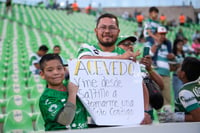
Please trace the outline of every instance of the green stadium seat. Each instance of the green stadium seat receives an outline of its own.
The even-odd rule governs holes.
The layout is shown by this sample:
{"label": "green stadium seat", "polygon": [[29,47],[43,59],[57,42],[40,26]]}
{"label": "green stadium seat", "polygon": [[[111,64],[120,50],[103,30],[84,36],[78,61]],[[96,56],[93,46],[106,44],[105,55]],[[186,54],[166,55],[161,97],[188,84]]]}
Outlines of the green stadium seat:
{"label": "green stadium seat", "polygon": [[31,87],[30,94],[30,98],[33,99],[38,99],[41,95],[44,90],[45,86],[42,84],[37,84],[33,87]]}
{"label": "green stadium seat", "polygon": [[35,123],[35,130],[38,131],[44,131],[45,129],[44,125],[45,123],[41,114],[37,116]]}
{"label": "green stadium seat", "polygon": [[34,131],[32,120],[30,116],[25,111],[21,110],[14,110],[10,112],[9,112],[5,119],[3,127],[3,132],[5,133],[9,133],[13,132],[18,133],[29,133]]}
{"label": "green stadium seat", "polygon": [[0,90],[0,107],[2,106],[6,106],[5,105],[6,100],[4,96],[4,91],[2,90]]}
{"label": "green stadium seat", "polygon": [[19,109],[27,112],[28,113],[32,113],[31,103],[28,98],[20,95],[15,95],[10,98],[8,100],[5,107],[6,108],[5,111],[7,113],[13,110]]}
{"label": "green stadium seat", "polygon": [[40,113],[39,102],[39,98],[34,101],[33,110],[34,113],[39,113],[40,115],[41,111]]}
{"label": "green stadium seat", "polygon": [[6,87],[5,94],[5,98],[8,99],[12,96],[15,95],[27,96],[28,98],[26,87],[23,85],[17,84],[19,83],[15,83],[13,84],[9,85],[11,86]]}
{"label": "green stadium seat", "polygon": [[[2,109],[0,109],[0,123],[3,123],[4,121],[5,116],[2,111]],[[0,131],[1,133],[1,129]]]}

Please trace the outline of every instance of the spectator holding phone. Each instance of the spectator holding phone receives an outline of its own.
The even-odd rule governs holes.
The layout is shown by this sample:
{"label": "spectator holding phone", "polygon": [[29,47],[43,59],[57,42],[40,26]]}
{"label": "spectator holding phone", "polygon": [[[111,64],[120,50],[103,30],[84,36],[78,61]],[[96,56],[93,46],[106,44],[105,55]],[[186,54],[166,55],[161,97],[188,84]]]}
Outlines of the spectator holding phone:
{"label": "spectator holding phone", "polygon": [[[146,79],[148,78],[148,82],[151,82],[154,87],[152,89],[152,86],[148,85],[151,83],[146,83],[149,93],[150,108],[148,111],[148,112],[151,116],[152,119],[154,119],[153,114],[153,108],[158,109],[160,109],[163,105],[163,97],[160,93],[160,89],[161,91],[164,87],[164,83],[161,76],[155,71],[153,70],[152,65],[152,59],[150,55],[149,54],[150,48],[148,47],[144,47],[143,52],[143,56],[141,59],[140,63],[144,65],[141,66],[141,68],[144,74],[144,81],[147,81]],[[134,49],[134,44],[137,39],[136,37],[132,36],[120,36],[119,38],[118,36],[117,46],[125,50],[126,51],[130,50],[131,51],[135,50]],[[145,70],[143,69],[145,66]]]}

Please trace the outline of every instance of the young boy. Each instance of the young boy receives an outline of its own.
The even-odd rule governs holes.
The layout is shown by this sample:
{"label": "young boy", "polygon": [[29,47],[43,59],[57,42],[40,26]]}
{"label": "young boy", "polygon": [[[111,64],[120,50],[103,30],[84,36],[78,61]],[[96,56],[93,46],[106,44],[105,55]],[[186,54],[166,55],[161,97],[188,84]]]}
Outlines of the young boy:
{"label": "young boy", "polygon": [[159,39],[155,36],[155,32],[156,33],[158,27],[160,26],[158,19],[158,17],[159,11],[157,7],[150,7],[149,10],[149,18],[145,21],[144,26],[144,33],[143,31],[144,36],[146,39],[146,41],[152,43],[150,44],[154,44],[154,41]]}
{"label": "young boy", "polygon": [[29,68],[31,73],[34,74],[39,74],[40,70],[39,62],[42,56],[44,56],[48,51],[48,47],[45,45],[41,45],[43,46],[40,46],[37,52],[38,53],[33,53],[30,58],[30,64]]}
{"label": "young boy", "polygon": [[184,59],[184,60],[180,70],[178,71],[178,75],[181,80],[182,80],[184,84],[180,90],[178,94],[178,98],[175,103],[175,113],[170,112],[166,112],[159,114],[160,116],[160,118],[159,118],[161,122],[185,122],[183,121],[190,122],[200,122],[200,77],[200,60],[197,59],[193,57],[188,57]]}
{"label": "young boy", "polygon": [[39,103],[40,110],[42,115],[45,122],[45,129],[46,131],[57,130],[70,129],[68,128],[77,129],[87,128],[87,115],[86,111],[84,107],[76,95],[77,95],[78,87],[73,84],[74,83],[69,82],[66,87],[63,83],[63,81],[65,77],[66,70],[59,55],[57,54],[45,54],[40,61],[40,65],[41,71],[40,73],[41,77],[47,81],[47,87],[44,91],[40,98]]}

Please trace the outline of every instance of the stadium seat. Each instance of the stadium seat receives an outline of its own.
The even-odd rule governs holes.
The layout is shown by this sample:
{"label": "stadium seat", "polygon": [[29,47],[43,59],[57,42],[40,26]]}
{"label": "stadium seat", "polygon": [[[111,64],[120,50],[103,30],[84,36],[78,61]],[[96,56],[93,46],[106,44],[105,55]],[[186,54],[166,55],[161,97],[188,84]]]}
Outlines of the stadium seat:
{"label": "stadium seat", "polygon": [[5,133],[9,133],[13,132],[18,133],[23,133],[21,132],[29,133],[34,131],[31,117],[26,112],[22,110],[14,110],[10,112],[9,112],[5,119],[3,127],[3,132]]}
{"label": "stadium seat", "polygon": [[44,123],[45,125],[43,118],[41,114],[37,116],[35,123],[35,130],[38,131],[44,131],[45,130]]}
{"label": "stadium seat", "polygon": [[44,89],[45,88],[43,84],[37,84],[33,87],[31,87],[30,94],[30,98],[33,99],[38,99],[42,93]]}
{"label": "stadium seat", "polygon": [[23,83],[22,85],[21,85],[17,83],[14,83],[10,85],[11,86],[6,87],[5,94],[5,98],[7,99],[14,95],[19,95],[28,97],[26,88]]}
{"label": "stadium seat", "polygon": [[7,109],[5,109],[6,111],[5,112],[7,113],[13,110],[19,109],[27,112],[28,113],[32,113],[31,102],[27,99],[29,98],[19,95],[15,95],[10,98],[8,100],[5,107]]}

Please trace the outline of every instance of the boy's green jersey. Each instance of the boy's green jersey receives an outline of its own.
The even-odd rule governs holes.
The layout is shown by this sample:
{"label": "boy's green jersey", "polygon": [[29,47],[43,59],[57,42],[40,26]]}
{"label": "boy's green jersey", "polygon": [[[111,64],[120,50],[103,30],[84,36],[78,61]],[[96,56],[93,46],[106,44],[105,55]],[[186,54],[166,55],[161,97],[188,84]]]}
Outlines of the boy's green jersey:
{"label": "boy's green jersey", "polygon": [[184,84],[184,86],[180,89],[179,93],[179,97],[176,101],[175,103],[176,111],[179,112],[185,112],[187,114],[192,111],[198,108],[200,108],[200,77],[198,80]]}
{"label": "boy's green jersey", "polygon": [[159,24],[159,21],[157,21],[153,20],[149,18],[145,21],[144,26],[144,33],[143,31],[144,37],[148,37],[149,36],[147,30],[151,30],[151,31],[154,35],[156,32],[158,27],[162,25]]}
{"label": "boy's green jersey", "polygon": [[68,93],[64,91],[60,91],[48,88],[46,88],[40,98],[39,104],[41,113],[45,122],[45,129],[46,131],[55,130],[61,130],[70,128],[73,129],[80,129],[87,128],[87,112],[78,97],[77,96],[76,109],[76,113],[74,119],[70,125],[71,126],[63,125],[62,125],[56,122],[57,118],[57,117],[62,109],[63,109],[67,101],[68,97]]}

